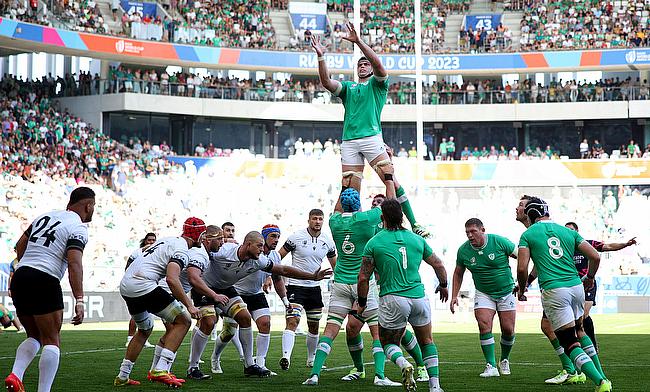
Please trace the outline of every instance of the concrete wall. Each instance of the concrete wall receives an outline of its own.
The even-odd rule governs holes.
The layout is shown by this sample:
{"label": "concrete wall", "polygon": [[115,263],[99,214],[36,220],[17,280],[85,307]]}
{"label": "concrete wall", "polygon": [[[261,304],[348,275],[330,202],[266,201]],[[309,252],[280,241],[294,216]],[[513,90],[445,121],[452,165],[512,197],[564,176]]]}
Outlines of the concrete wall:
{"label": "concrete wall", "polygon": [[[191,98],[127,93],[107,95],[63,98],[58,99],[62,109],[67,107],[71,112],[89,122],[101,125],[102,112],[119,111],[126,111],[177,114],[212,117],[306,121],[342,121],[344,112],[341,104],[314,104],[287,102],[264,102]],[[529,104],[459,105],[428,105],[423,108],[425,122],[463,122],[567,120],[641,118],[650,117],[650,103],[646,101],[622,102],[592,102]],[[415,105],[385,105],[382,115],[382,122],[411,122],[415,120]]]}

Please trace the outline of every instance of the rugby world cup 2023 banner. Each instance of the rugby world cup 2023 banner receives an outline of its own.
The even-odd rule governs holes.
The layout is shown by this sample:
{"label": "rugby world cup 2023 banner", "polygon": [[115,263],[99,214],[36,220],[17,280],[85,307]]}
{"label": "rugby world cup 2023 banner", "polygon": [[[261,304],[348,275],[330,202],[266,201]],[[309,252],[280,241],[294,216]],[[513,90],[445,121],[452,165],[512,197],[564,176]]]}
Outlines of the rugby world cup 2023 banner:
{"label": "rugby world cup 2023 banner", "polygon": [[[317,72],[317,56],[312,52],[288,52],[209,47],[136,40],[77,32],[15,21],[0,17],[0,44],[26,50],[68,54],[113,60],[127,61],[137,58],[141,61],[152,60],[183,66],[190,65],[219,68],[300,72]],[[422,57],[422,68],[425,73],[436,73],[459,74],[464,73],[535,72],[549,72],[563,70],[598,69],[650,69],[650,49],[611,49],[605,50],[541,52],[535,53],[469,54],[430,55]],[[415,57],[411,55],[381,55],[380,59],[389,72],[412,73],[416,67]],[[324,56],[330,71],[350,73],[353,69],[354,62],[352,54],[341,54],[331,53]]]}

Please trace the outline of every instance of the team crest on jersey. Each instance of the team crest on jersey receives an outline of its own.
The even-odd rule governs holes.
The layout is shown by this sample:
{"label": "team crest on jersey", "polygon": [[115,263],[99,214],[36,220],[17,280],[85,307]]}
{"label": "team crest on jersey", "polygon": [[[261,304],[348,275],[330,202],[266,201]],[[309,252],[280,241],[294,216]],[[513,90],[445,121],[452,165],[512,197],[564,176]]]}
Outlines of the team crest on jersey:
{"label": "team crest on jersey", "polygon": [[488,255],[488,258],[492,261],[494,261],[495,257],[495,255],[496,254],[492,253]]}
{"label": "team crest on jersey", "polygon": [[470,265],[474,265],[476,264],[476,260],[475,257],[472,257],[470,260]]}

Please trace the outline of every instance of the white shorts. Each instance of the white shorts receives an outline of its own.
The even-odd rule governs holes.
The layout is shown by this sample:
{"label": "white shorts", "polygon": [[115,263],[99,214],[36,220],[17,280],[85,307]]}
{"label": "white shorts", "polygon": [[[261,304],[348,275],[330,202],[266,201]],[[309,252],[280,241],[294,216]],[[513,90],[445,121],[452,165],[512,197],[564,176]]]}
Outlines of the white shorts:
{"label": "white shorts", "polygon": [[351,165],[364,166],[364,157],[369,163],[379,156],[386,153],[385,145],[381,134],[380,134],[357,139],[343,141],[341,145],[341,161],[343,165]]}
{"label": "white shorts", "polygon": [[554,330],[571,323],[578,319],[584,315],[584,307],[585,297],[583,285],[577,285],[570,287],[563,287],[552,289],[542,290],[542,306],[553,329]]}
{"label": "white shorts", "polygon": [[[345,316],[350,312],[355,301],[357,301],[358,296],[357,291],[357,284],[348,284],[333,282],[331,287],[330,296],[328,307],[328,314],[331,314],[339,316]],[[378,293],[376,285],[376,281],[373,278],[369,283],[369,290],[365,312],[376,310],[378,309]]]}
{"label": "white shorts", "polygon": [[516,311],[516,300],[515,296],[511,293],[507,295],[496,300],[492,297],[478,290],[476,290],[474,301],[474,309],[490,309],[501,312],[504,311]]}
{"label": "white shorts", "polygon": [[389,294],[379,298],[379,324],[382,328],[395,330],[396,329],[401,329],[406,327],[407,322],[414,327],[419,327],[431,323],[431,316],[430,303],[428,297],[418,298],[408,298]]}

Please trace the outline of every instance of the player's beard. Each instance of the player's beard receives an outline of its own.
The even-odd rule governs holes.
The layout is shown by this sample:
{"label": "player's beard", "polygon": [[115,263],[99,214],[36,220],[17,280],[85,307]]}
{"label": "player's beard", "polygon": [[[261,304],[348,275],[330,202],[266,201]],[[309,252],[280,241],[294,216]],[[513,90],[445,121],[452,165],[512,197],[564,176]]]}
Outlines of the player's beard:
{"label": "player's beard", "polygon": [[373,72],[371,71],[366,74],[364,75],[359,74],[359,78],[361,79],[365,79],[368,78],[373,75]]}

